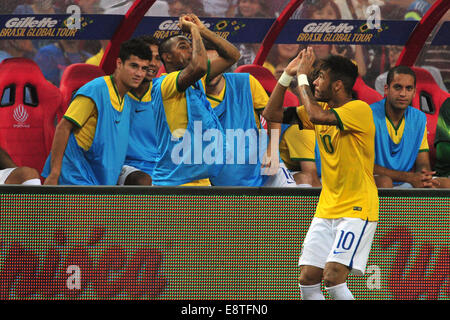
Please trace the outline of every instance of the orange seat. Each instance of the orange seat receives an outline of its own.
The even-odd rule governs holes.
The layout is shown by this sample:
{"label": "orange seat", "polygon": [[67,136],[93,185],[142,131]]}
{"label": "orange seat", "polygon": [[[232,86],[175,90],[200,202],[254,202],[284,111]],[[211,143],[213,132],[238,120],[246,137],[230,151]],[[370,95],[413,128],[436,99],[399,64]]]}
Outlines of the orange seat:
{"label": "orange seat", "polygon": [[105,76],[105,72],[99,67],[95,65],[88,64],[82,63],[79,63],[70,65],[65,69],[61,79],[60,86],[60,90],[62,94],[63,102],[60,109],[57,114],[58,118],[58,122],[61,119],[68,107],[72,99],[73,94],[82,86],[88,82],[98,77]]}
{"label": "orange seat", "polygon": [[24,58],[10,58],[3,60],[0,64],[0,144],[10,155],[13,161],[19,166],[26,166],[34,168],[40,172],[50,151],[55,129],[56,113],[62,103],[62,97],[58,88],[45,79],[39,67],[34,61]]}
{"label": "orange seat", "polygon": [[427,118],[428,140],[430,151],[430,158],[432,166],[434,165],[436,154],[434,143],[436,133],[436,129],[440,108],[446,100],[450,99],[450,93],[447,92],[441,89],[434,79],[432,75],[425,69],[417,67],[411,67],[416,74],[416,94],[412,102],[412,106],[424,112]]}

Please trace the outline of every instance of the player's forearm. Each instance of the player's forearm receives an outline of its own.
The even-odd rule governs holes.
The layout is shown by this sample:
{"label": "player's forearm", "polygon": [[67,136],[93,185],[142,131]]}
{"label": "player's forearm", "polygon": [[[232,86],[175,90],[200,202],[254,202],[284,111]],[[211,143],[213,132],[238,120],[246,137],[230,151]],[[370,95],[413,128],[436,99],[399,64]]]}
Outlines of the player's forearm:
{"label": "player's forearm", "polygon": [[281,123],[269,121],[268,120],[267,124],[269,140],[269,145],[275,145],[271,143],[272,140],[274,144],[275,142],[278,150],[278,146],[280,137],[281,127]]}
{"label": "player's forearm", "polygon": [[412,173],[408,172],[394,170],[383,167],[376,164],[374,166],[374,175],[386,176],[390,177],[393,181],[398,182],[410,182],[413,177]]}
{"label": "player's forearm", "polygon": [[191,28],[192,42],[192,58],[190,64],[193,73],[198,74],[199,79],[206,74],[207,70],[208,59],[206,51],[200,33],[199,29],[196,27]]}
{"label": "player's forearm", "polygon": [[199,30],[202,37],[212,43],[213,43],[219,55],[228,62],[229,66],[230,66],[237,62],[240,57],[240,53],[238,49],[231,43],[225,39],[221,37],[214,32],[205,27],[199,28]]}
{"label": "player's forearm", "polygon": [[206,52],[198,27],[194,26],[190,30],[192,37],[192,56],[190,61],[186,67],[182,70],[178,77],[177,82],[178,87],[180,91],[184,91],[199,80],[205,75],[207,71],[208,61]]}
{"label": "player's forearm", "polygon": [[73,125],[67,120],[63,118],[60,122],[56,128],[51,150],[50,169],[50,175],[56,178],[58,178],[60,174],[62,166],[62,162],[64,154]]}
{"label": "player's forearm", "polygon": [[287,88],[283,86],[279,83],[277,83],[269,98],[268,102],[262,114],[265,119],[270,122],[282,123],[283,119],[283,106],[284,96]]}
{"label": "player's forearm", "polygon": [[1,148],[0,149],[0,170],[3,169],[16,167],[16,165],[13,161],[10,156],[6,151]]}

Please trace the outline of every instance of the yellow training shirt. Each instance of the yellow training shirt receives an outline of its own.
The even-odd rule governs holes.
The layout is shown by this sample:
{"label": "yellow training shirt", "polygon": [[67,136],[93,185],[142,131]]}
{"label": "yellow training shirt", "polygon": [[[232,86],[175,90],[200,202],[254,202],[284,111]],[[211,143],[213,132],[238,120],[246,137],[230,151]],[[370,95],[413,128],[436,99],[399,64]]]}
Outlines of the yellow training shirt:
{"label": "yellow training shirt", "polygon": [[297,107],[297,112],[305,127],[306,128],[314,128],[320,151],[322,176],[322,190],[315,216],[321,218],[334,219],[345,217],[358,218],[371,221],[378,221],[378,211],[379,205],[377,188],[373,176],[373,172],[375,153],[375,126],[371,109],[367,103],[359,100],[353,100],[338,108],[330,109],[326,103],[320,103],[325,110],[332,110],[335,114],[339,125],[315,125],[310,122],[304,106]]}
{"label": "yellow training shirt", "polygon": [[[181,138],[183,135],[188,123],[186,95],[184,91],[178,91],[177,79],[181,71],[177,71],[167,74],[161,83],[161,92],[166,119],[170,131],[174,137]],[[201,179],[182,185],[185,186],[211,186],[209,179]],[[204,90],[207,76],[206,74],[201,80]],[[176,132],[177,129],[183,129]]]}
{"label": "yellow training shirt", "polygon": [[[396,128],[391,120],[386,115],[386,122],[388,133],[392,140],[395,144],[399,144],[401,141],[403,134],[405,126],[405,120],[404,116],[400,121]],[[419,152],[428,152],[429,148],[427,136],[427,127],[425,126],[424,132]]]}
{"label": "yellow training shirt", "polygon": [[298,125],[294,124],[289,127],[284,133],[279,145],[280,156],[288,169],[294,171],[301,171],[300,161],[315,161],[315,132],[312,130],[299,130]]}
{"label": "yellow training shirt", "polygon": [[[63,117],[75,124],[79,128],[74,130],[74,135],[77,142],[80,147],[87,151],[91,147],[94,137],[97,123],[98,113],[94,101],[87,97],[79,95],[72,101]],[[107,84],[113,107],[118,111],[122,111],[124,103],[124,99],[120,98],[110,76],[105,76],[104,79]]]}

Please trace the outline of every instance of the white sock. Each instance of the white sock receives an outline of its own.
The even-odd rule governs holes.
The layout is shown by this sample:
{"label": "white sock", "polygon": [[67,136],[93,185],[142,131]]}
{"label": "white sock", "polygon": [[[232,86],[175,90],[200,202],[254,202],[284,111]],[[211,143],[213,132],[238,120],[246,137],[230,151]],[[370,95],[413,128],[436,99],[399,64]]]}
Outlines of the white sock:
{"label": "white sock", "polygon": [[322,293],[321,288],[321,283],[317,283],[319,284],[311,285],[303,285],[299,284],[300,289],[301,293],[301,299],[304,300],[325,300],[325,298]]}
{"label": "white sock", "polygon": [[312,185],[310,184],[303,183],[301,184],[297,184],[297,187],[312,187]]}
{"label": "white sock", "polygon": [[326,287],[326,289],[331,298],[335,300],[354,300],[354,298],[352,294],[348,288],[346,282],[343,283],[332,287]]}
{"label": "white sock", "polygon": [[23,182],[22,185],[41,185],[41,180],[37,178],[35,179],[31,179]]}

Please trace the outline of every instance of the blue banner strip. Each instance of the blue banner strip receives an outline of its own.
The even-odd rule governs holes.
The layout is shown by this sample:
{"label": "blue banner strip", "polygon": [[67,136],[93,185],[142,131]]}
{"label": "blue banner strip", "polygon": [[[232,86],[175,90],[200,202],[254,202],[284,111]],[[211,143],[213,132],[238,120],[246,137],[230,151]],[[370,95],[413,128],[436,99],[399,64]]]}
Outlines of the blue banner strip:
{"label": "blue banner strip", "polygon": [[[289,20],[277,38],[276,43],[323,44],[352,44],[375,45],[404,45],[417,24],[418,21],[382,20],[378,29],[371,29],[366,20]],[[110,39],[124,17],[120,15],[81,15],[80,29],[69,29],[65,24],[70,15],[0,15],[0,39],[54,39],[91,40]],[[261,43],[275,20],[271,19],[218,18],[200,18],[207,27],[232,43]],[[152,35],[161,40],[180,32],[177,26],[178,17],[145,17],[134,32],[134,37],[145,34]],[[440,36],[441,41],[449,42],[448,34],[443,30],[444,35]],[[447,22],[444,26],[448,33],[449,25]]]}
{"label": "blue banner strip", "polygon": [[370,25],[364,20],[289,20],[277,38],[276,43],[322,44],[350,44],[373,45],[404,45],[408,39],[418,22],[414,21],[386,20],[380,22],[379,28]]}

